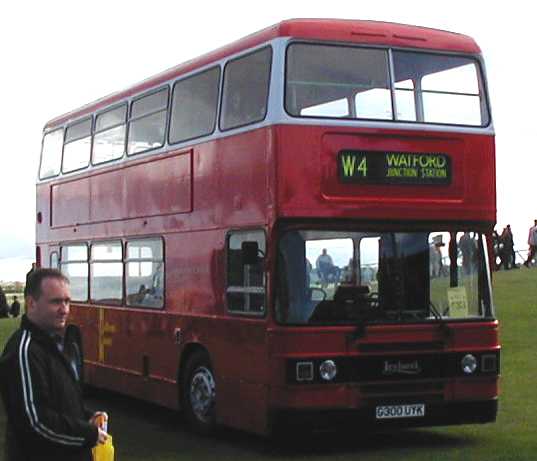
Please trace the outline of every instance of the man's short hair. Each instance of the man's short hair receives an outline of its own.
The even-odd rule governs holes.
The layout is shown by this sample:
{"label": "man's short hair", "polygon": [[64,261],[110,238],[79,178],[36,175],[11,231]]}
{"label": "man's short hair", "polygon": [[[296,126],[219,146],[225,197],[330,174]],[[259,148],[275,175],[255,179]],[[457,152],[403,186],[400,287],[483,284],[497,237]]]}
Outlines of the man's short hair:
{"label": "man's short hair", "polygon": [[42,291],[41,289],[42,281],[47,278],[51,278],[59,280],[69,284],[69,280],[63,273],[56,269],[46,268],[41,268],[34,270],[28,278],[28,280],[24,290],[24,296],[30,296],[37,300],[41,295]]}

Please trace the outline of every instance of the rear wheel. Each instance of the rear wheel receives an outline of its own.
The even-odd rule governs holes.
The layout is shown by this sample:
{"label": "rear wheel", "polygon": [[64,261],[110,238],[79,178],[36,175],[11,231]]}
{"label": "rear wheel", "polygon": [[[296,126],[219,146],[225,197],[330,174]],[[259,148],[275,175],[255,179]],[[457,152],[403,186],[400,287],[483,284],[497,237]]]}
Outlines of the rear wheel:
{"label": "rear wheel", "polygon": [[192,429],[199,433],[208,434],[214,431],[216,418],[215,417],[216,385],[209,357],[205,351],[197,351],[188,358],[182,380],[182,400],[186,419]]}

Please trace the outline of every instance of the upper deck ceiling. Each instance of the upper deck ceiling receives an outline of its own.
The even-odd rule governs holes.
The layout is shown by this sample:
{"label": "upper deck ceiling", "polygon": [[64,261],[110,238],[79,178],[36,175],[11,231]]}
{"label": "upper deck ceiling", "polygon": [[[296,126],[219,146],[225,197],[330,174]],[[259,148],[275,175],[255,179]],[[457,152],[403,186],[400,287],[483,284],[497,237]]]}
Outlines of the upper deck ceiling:
{"label": "upper deck ceiling", "polygon": [[291,37],[300,39],[380,45],[468,53],[480,53],[480,49],[472,38],[461,34],[421,27],[384,22],[353,20],[315,19],[294,19],[284,21],[248,36],[217,50],[172,68],[122,91],[115,93],[51,120],[46,124],[45,130],[85,115],[158,85],[197,68],[279,37]]}

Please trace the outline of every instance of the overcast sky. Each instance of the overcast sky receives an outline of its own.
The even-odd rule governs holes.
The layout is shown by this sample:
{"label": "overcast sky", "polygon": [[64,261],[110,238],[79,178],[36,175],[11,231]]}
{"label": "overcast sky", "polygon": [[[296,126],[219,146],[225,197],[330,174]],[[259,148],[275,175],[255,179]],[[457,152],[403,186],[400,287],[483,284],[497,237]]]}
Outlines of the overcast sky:
{"label": "overcast sky", "polygon": [[502,2],[460,1],[441,2],[423,1],[381,1],[373,2],[278,0],[267,2],[235,1],[222,2],[204,1],[189,2],[93,0],[89,2],[64,1],[30,2],[21,0],[17,2],[2,2],[0,9],[0,36],[2,67],[0,74],[1,103],[0,108],[0,195],[1,205],[0,232],[0,280],[22,280],[34,255],[35,223],[35,182],[43,125],[50,119],[108,94],[122,89],[166,69],[285,19],[306,17],[380,20],[425,26],[459,32],[472,36],[481,47],[486,61],[497,145],[498,230],[509,222],[514,229],[517,248],[526,249],[527,230],[537,214],[536,176],[537,172],[537,149],[534,111],[537,101],[534,79],[537,72],[533,51],[535,47],[535,22],[530,3],[519,1]]}

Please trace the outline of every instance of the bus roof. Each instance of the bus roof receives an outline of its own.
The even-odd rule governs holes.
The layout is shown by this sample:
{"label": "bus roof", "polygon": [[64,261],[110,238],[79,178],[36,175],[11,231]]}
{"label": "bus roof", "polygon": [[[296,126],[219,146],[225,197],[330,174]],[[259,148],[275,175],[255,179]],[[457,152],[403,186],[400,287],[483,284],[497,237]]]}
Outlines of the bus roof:
{"label": "bus roof", "polygon": [[174,67],[134,85],[127,89],[109,95],[51,120],[44,126],[46,130],[94,112],[129,97],[140,93],[195,69],[279,37],[289,37],[314,40],[367,44],[457,52],[477,54],[481,51],[472,38],[461,34],[422,27],[384,22],[357,20],[325,19],[292,19],[284,21],[238,40],[226,46]]}

